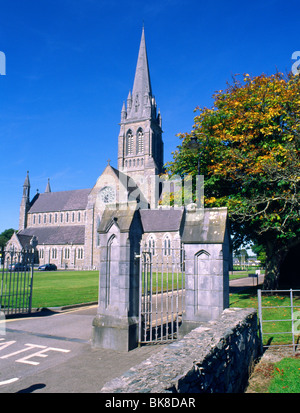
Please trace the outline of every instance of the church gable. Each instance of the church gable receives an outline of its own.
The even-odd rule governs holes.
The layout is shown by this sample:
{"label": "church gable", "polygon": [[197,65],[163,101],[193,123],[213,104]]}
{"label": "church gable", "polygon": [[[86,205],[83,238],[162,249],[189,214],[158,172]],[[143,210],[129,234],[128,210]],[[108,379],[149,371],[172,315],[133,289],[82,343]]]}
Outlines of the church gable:
{"label": "church gable", "polygon": [[22,250],[22,246],[18,237],[16,233],[14,233],[11,238],[7,243],[6,245],[6,249],[7,251],[10,250],[20,251]]}
{"label": "church gable", "polygon": [[6,249],[7,251],[11,250],[18,251],[26,251],[30,249],[31,249],[30,240],[31,242],[32,236],[33,235],[25,235],[18,233],[14,233],[11,238],[6,245]]}
{"label": "church gable", "polygon": [[105,208],[106,204],[114,204],[120,202],[120,196],[125,195],[125,191],[121,192],[122,186],[120,185],[119,178],[116,172],[117,171],[108,164],[103,172],[97,180],[89,195],[89,207],[96,205],[97,209],[101,209]]}
{"label": "church gable", "polygon": [[107,166],[95,184],[89,195],[89,205],[95,205],[97,209],[103,210],[109,203],[115,207],[120,204],[126,204],[132,201],[137,201],[143,204],[143,207],[147,207],[148,205],[142,193],[137,185],[132,178],[109,165]]}

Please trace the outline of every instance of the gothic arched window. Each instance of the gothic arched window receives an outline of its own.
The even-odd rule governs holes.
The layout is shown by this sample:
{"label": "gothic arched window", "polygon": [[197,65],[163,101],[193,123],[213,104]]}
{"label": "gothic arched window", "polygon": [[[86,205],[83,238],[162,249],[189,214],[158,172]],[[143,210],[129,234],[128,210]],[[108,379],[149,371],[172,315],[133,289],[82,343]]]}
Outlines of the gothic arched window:
{"label": "gothic arched window", "polygon": [[171,241],[169,236],[167,235],[166,235],[163,242],[163,252],[164,256],[170,256],[171,254]]}
{"label": "gothic arched window", "polygon": [[131,130],[129,130],[126,135],[126,155],[130,155],[133,154],[133,135]]}
{"label": "gothic arched window", "polygon": [[139,129],[137,133],[137,146],[136,144],[137,150],[137,154],[143,153],[144,149],[144,135],[142,129]]}
{"label": "gothic arched window", "polygon": [[148,240],[148,248],[150,253],[151,251],[152,255],[155,255],[155,251],[156,245],[155,239],[153,235],[151,235]]}

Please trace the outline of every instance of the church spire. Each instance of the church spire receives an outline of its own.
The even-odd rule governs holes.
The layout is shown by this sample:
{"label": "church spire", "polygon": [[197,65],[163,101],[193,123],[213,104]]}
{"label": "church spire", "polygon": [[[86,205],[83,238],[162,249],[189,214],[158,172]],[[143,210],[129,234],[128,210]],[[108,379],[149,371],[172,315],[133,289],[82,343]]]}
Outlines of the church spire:
{"label": "church spire", "polygon": [[23,194],[20,207],[19,222],[19,230],[24,230],[27,226],[27,219],[28,211],[30,207],[30,188],[29,171],[27,171],[27,173],[23,186]]}
{"label": "church spire", "polygon": [[139,93],[143,98],[146,93],[150,96],[152,96],[152,91],[149,72],[149,68],[147,54],[145,38],[144,27],[143,27],[138,57],[132,94],[133,98]]}
{"label": "church spire", "polygon": [[134,118],[140,118],[151,115],[152,90],[150,78],[149,69],[146,46],[144,28],[143,26],[138,56],[134,80],[133,86],[132,93],[130,91],[127,101],[127,119]]}
{"label": "church spire", "polygon": [[[129,92],[127,100],[127,107],[123,104],[121,115],[120,130],[118,144],[118,170],[123,171],[134,180],[137,185],[143,185],[145,176],[149,177],[159,174],[163,171],[163,148],[161,122],[161,116],[157,114],[157,106],[155,98],[152,93],[152,88],[150,78],[144,28],[143,26],[135,73],[133,87]],[[144,193],[145,199],[150,199],[150,190],[146,189],[149,193]]]}
{"label": "church spire", "polygon": [[45,193],[50,193],[51,191],[50,182],[50,178],[48,178],[47,187],[46,185]]}
{"label": "church spire", "polygon": [[27,173],[23,186],[23,198],[27,201],[25,202],[29,202],[30,196],[30,184],[29,175],[29,171],[27,171]]}

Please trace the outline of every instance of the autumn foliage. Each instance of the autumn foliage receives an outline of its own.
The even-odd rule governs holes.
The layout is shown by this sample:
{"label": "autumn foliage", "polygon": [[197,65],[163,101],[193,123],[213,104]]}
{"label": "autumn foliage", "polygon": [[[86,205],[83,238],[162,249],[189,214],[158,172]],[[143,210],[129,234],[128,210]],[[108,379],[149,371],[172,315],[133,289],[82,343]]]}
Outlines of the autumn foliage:
{"label": "autumn foliage", "polygon": [[[299,186],[300,180],[300,76],[277,74],[270,76],[263,75],[251,78],[248,74],[234,77],[232,84],[228,84],[226,90],[216,92],[214,96],[214,106],[210,108],[197,108],[192,132],[180,134],[181,144],[173,154],[173,161],[166,166],[170,174],[187,174],[196,175],[198,165],[205,180],[205,205],[210,207],[227,206],[233,227],[234,239],[237,244],[251,240],[265,247],[267,254],[267,269],[266,286],[274,287],[278,280],[280,266],[290,247],[300,242]],[[197,149],[191,149],[189,144],[193,136],[197,138]]]}

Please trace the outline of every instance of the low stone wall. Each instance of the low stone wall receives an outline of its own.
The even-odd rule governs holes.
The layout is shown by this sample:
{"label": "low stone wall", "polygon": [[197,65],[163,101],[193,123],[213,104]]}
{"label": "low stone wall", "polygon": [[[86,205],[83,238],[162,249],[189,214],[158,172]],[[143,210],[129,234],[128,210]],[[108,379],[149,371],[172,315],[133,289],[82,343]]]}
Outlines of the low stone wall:
{"label": "low stone wall", "polygon": [[247,384],[248,379],[261,350],[261,345],[258,335],[258,331],[256,309],[240,309],[232,308],[224,310],[221,316],[218,320],[203,323],[180,340],[172,343],[140,364],[127,371],[124,375],[109,382],[101,389],[101,393],[164,393],[168,392],[175,393],[228,393],[243,392]]}

